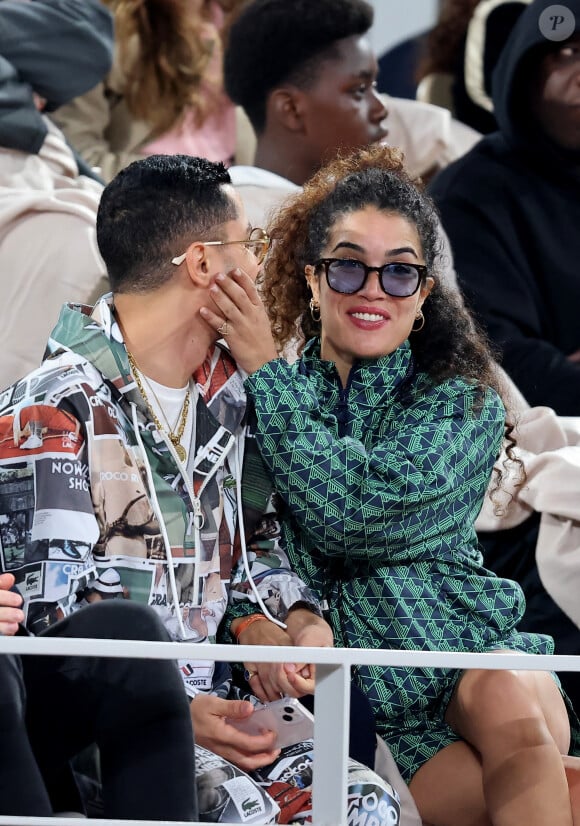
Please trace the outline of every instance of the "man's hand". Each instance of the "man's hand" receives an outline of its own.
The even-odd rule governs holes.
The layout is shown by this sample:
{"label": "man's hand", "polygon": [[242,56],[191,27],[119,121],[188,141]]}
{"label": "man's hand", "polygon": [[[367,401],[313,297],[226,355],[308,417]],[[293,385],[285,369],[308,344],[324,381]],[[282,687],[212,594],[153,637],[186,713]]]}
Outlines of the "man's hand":
{"label": "man's hand", "polygon": [[[330,626],[323,618],[316,615],[307,609],[301,608],[291,609],[286,620],[287,630],[293,645],[307,647],[333,647],[334,643],[332,630]],[[291,685],[295,693],[290,696],[304,696],[303,688],[306,681],[314,683],[315,677],[315,666],[311,665],[301,669],[293,663],[286,663],[284,667],[288,681]]]}
{"label": "man's hand", "polygon": [[[333,643],[332,629],[324,620],[305,608],[291,609],[286,621],[287,629],[283,629],[269,621],[254,622],[243,631],[239,638],[240,644],[257,645],[331,647]],[[249,674],[248,682],[255,695],[264,702],[276,700],[285,695],[299,698],[314,692],[315,684],[315,666],[301,661],[296,663],[267,663],[245,662],[245,666]],[[231,628],[235,630],[235,620]]]}
{"label": "man's hand", "polygon": [[14,586],[15,579],[12,574],[2,574],[0,577],[0,635],[15,635],[18,629],[18,624],[24,622],[24,613],[20,608],[23,601],[21,595],[9,590]]}
{"label": "man's hand", "polygon": [[[304,663],[294,664],[274,662],[270,663],[259,663],[251,661],[244,663],[248,673],[248,682],[254,694],[264,702],[277,700],[284,695],[299,697],[314,692],[314,680],[310,679],[311,667]],[[294,641],[286,631],[270,621],[266,620],[253,623],[246,628],[239,637],[239,643],[246,645],[292,646]],[[307,678],[300,686],[295,687],[289,679],[286,670],[290,665],[292,669],[304,670]]]}
{"label": "man's hand", "polygon": [[200,745],[221,756],[245,771],[250,771],[272,763],[280,753],[280,749],[275,749],[276,732],[271,731],[258,735],[250,735],[239,731],[225,719],[244,719],[250,716],[254,710],[252,704],[247,701],[222,699],[212,695],[198,694],[192,701],[190,705],[195,741]]}
{"label": "man's hand", "polygon": [[334,643],[332,629],[328,623],[321,617],[307,609],[299,607],[295,609],[291,609],[286,620],[287,631],[292,640],[292,644],[297,646],[320,647],[333,647]]}

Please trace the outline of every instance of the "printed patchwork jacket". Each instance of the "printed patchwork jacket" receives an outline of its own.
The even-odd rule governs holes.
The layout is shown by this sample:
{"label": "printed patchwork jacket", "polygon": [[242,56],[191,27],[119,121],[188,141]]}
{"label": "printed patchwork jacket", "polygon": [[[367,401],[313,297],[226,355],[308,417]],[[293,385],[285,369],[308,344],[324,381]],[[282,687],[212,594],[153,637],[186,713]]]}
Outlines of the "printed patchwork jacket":
{"label": "printed patchwork jacket", "polygon": [[[41,367],[2,393],[0,400],[0,570],[12,572],[25,601],[26,625],[33,634],[96,598],[130,598],[155,607],[173,639],[213,643],[230,598],[234,615],[255,612],[257,592],[273,616],[284,621],[290,607],[299,602],[319,613],[318,603],[310,591],[291,571],[280,543],[279,528],[272,502],[272,488],[248,425],[243,378],[227,350],[217,345],[193,377],[197,388],[195,450],[190,449],[188,469],[181,465],[170,442],[155,427],[131,375],[121,332],[111,311],[112,297],[107,295],[91,308],[65,305],[48,345],[48,355]],[[197,662],[181,662],[187,693],[214,688],[214,664],[201,659]],[[238,504],[242,501],[244,531],[239,531]]]}

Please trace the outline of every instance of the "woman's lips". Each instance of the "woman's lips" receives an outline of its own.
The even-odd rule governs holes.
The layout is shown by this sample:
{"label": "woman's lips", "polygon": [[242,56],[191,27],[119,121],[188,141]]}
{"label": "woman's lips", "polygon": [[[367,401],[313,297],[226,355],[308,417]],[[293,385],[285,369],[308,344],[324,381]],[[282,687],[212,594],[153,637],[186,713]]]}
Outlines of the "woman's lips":
{"label": "woman's lips", "polygon": [[386,323],[390,318],[389,313],[385,310],[373,308],[352,308],[347,314],[354,325],[366,329],[371,329],[379,327]]}

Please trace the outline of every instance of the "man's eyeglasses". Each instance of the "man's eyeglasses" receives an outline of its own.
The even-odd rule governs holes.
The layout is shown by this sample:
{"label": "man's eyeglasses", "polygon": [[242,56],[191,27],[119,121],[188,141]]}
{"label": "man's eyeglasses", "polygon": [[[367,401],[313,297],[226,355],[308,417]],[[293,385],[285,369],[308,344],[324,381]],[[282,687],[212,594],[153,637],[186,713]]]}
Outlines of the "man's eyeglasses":
{"label": "man's eyeglasses", "polygon": [[[235,244],[241,244],[256,257],[257,261],[261,264],[264,259],[270,244],[270,238],[266,232],[260,228],[252,229],[248,239],[239,241],[204,241],[196,242],[206,246],[223,246]],[[172,259],[171,263],[175,265],[179,265],[185,260],[187,253],[184,253]]]}
{"label": "man's eyeglasses", "polygon": [[324,268],[328,285],[332,290],[344,294],[354,294],[363,288],[371,272],[377,272],[382,290],[388,295],[395,297],[408,297],[413,295],[418,289],[422,280],[426,278],[428,271],[427,266],[400,262],[389,262],[379,267],[369,266],[358,260],[350,259],[324,258],[314,264],[315,269]]}

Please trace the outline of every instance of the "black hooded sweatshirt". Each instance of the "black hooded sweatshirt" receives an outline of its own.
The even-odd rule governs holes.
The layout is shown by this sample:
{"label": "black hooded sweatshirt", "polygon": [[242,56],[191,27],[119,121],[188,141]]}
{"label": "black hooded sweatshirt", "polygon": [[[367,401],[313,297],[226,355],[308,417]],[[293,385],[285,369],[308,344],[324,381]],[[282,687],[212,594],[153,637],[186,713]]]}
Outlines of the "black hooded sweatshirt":
{"label": "black hooded sweatshirt", "polygon": [[[493,77],[493,100],[500,131],[487,136],[466,155],[443,170],[429,188],[441,212],[442,222],[451,241],[459,283],[469,304],[499,350],[503,366],[532,405],[548,405],[562,415],[580,415],[580,366],[566,357],[580,350],[580,154],[560,149],[542,131],[530,112],[529,91],[533,70],[548,50],[562,46],[543,37],[539,24],[540,15],[554,0],[534,0],[520,17],[504,49]],[[567,0],[566,7],[575,15],[576,31],[580,31],[580,0]]]}

